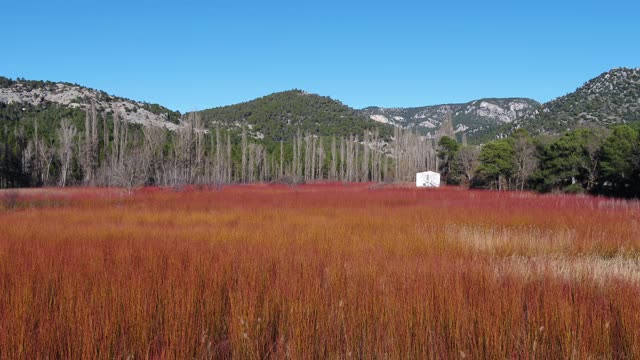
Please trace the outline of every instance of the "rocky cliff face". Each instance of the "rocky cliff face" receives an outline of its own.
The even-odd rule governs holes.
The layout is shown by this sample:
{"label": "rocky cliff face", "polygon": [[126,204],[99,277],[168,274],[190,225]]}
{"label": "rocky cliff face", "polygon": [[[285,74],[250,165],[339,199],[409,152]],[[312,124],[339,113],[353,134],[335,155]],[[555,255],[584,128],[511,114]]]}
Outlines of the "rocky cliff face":
{"label": "rocky cliff face", "polygon": [[0,84],[0,102],[11,104],[28,104],[38,106],[53,103],[72,108],[87,109],[94,103],[98,112],[109,113],[118,112],[120,117],[131,123],[135,123],[150,126],[164,127],[173,130],[178,128],[177,120],[178,114],[157,105],[153,105],[117,97],[111,96],[104,92],[68,83],[14,80],[3,78]]}
{"label": "rocky cliff face", "polygon": [[429,136],[433,136],[442,123],[446,113],[450,110],[453,112],[453,123],[456,132],[460,133],[464,132],[471,136],[490,131],[504,124],[513,122],[517,118],[527,114],[539,105],[535,100],[523,98],[508,98],[504,99],[481,99],[462,104],[451,104],[409,108],[393,108],[371,107],[359,110],[359,113],[376,121],[393,125],[404,128],[414,128]]}
{"label": "rocky cliff face", "polygon": [[483,100],[473,102],[464,109],[465,114],[471,114],[477,116],[496,120],[501,123],[509,123],[515,120],[516,118],[525,114],[532,109],[532,102],[523,100],[499,101],[495,101],[501,104]]}

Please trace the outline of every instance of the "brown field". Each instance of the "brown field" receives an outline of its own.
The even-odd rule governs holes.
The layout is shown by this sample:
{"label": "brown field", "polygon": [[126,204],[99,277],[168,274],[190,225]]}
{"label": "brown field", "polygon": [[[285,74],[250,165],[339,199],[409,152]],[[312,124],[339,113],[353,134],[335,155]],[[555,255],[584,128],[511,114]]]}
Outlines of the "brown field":
{"label": "brown field", "polygon": [[446,188],[434,190],[364,185],[320,184],[292,187],[259,185],[226,187],[222,189],[143,189],[130,194],[108,189],[51,189],[0,194],[0,359],[75,358],[226,358],[253,359],[276,358],[387,358],[396,359],[453,358],[640,358],[640,203],[584,197],[470,191]]}

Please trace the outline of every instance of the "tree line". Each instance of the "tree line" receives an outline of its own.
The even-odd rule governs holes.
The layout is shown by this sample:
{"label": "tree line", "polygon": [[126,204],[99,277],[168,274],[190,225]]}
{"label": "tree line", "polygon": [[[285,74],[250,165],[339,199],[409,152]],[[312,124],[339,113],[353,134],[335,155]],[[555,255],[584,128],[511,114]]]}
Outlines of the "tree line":
{"label": "tree line", "polygon": [[216,184],[267,182],[298,183],[308,181],[381,182],[414,181],[416,172],[428,170],[441,171],[443,182],[477,188],[504,190],[587,193],[626,197],[638,197],[640,193],[640,139],[638,126],[620,125],[608,129],[595,127],[576,129],[556,138],[545,136],[532,137],[524,129],[518,129],[510,136],[478,146],[467,146],[456,141],[450,116],[446,117],[435,138],[425,137],[411,130],[395,128],[391,136],[386,136],[374,128],[346,136],[324,136],[297,128],[292,139],[276,141],[250,137],[246,127],[226,128],[207,128],[200,113],[190,113],[181,120],[177,131],[129,123],[114,109],[100,113],[92,104],[87,111],[67,110],[56,112],[63,119],[55,121],[40,117],[19,120],[13,108],[0,108],[0,144],[0,188],[39,186],[117,186],[129,189],[146,185],[173,186],[196,184]]}
{"label": "tree line", "polygon": [[[177,131],[130,123],[114,108],[100,114],[93,103],[87,111],[67,113],[58,121],[39,117],[24,119],[13,109],[0,109],[0,136],[0,188],[39,186],[117,186],[131,189],[138,186],[151,185],[172,186],[196,184],[218,184],[264,182],[280,182],[295,183],[320,180],[341,181],[391,181],[401,176],[409,177],[408,161],[415,161],[416,154],[408,150],[412,143],[409,136],[398,136],[397,140],[389,142],[376,128],[364,129],[362,133],[339,137],[303,132],[299,127],[291,141],[259,139],[249,136],[247,127],[233,128],[205,127],[200,113],[189,113],[181,121]],[[402,168],[394,167],[390,154],[392,148],[401,153],[400,160]]]}
{"label": "tree line", "polygon": [[545,136],[531,137],[525,129],[517,129],[508,137],[489,142],[481,146],[473,147],[462,147],[450,139],[444,138],[440,140],[440,155],[447,163],[443,169],[443,174],[449,184],[461,184],[471,187],[504,190],[533,190],[541,192],[556,192],[583,193],[621,197],[640,197],[640,126],[623,124],[609,128],[597,127],[584,127],[569,131],[558,137]]}

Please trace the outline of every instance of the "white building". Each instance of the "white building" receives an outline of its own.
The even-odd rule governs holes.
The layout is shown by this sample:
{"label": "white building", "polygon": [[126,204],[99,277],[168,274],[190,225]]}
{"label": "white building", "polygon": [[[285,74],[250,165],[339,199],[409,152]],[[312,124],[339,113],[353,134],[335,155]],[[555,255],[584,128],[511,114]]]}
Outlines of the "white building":
{"label": "white building", "polygon": [[425,172],[421,172],[416,174],[416,187],[440,187],[440,173],[435,172],[431,171],[427,171]]}

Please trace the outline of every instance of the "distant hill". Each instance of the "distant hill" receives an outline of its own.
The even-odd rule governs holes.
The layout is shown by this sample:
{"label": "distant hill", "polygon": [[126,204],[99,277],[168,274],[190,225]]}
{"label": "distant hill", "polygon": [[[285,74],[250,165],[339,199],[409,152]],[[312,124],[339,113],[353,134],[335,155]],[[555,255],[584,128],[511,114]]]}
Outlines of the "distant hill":
{"label": "distant hill", "polygon": [[[543,104],[527,98],[486,98],[458,104],[448,104],[406,108],[386,108],[373,106],[358,110],[351,108],[337,100],[299,90],[293,90],[276,93],[243,103],[198,111],[208,129],[218,127],[237,131],[245,126],[253,138],[268,141],[289,141],[297,131],[323,136],[348,136],[352,134],[362,134],[365,129],[378,129],[382,138],[390,138],[394,126],[415,130],[426,136],[434,136],[448,110],[452,111],[454,128],[459,139],[464,132],[470,143],[483,143],[522,126],[533,134],[559,134],[567,130],[582,126],[607,126],[613,124],[640,121],[640,69],[616,68],[590,80],[574,92]],[[180,127],[183,115],[157,104],[149,104],[110,95],[102,91],[64,82],[35,81],[0,77],[0,111],[4,119],[25,118],[59,119],[62,115],[79,119],[93,102],[100,114],[110,114],[115,109],[131,123],[163,127],[174,130]]]}
{"label": "distant hill", "polygon": [[556,134],[582,126],[606,126],[614,124],[640,121],[640,68],[616,68],[602,74],[595,78],[590,80],[573,92],[541,105],[533,111],[525,114],[513,122],[514,127],[522,127],[535,134],[539,133]]}
{"label": "distant hill", "polygon": [[448,110],[453,111],[453,123],[456,133],[466,133],[470,139],[482,139],[484,135],[492,132],[502,125],[510,123],[519,117],[526,115],[540,104],[534,100],[525,98],[485,98],[461,104],[448,104],[427,106],[411,108],[394,108],[368,107],[357,112],[376,121],[404,128],[413,128],[427,135],[434,136]]}
{"label": "distant hill", "polygon": [[159,105],[140,102],[110,95],[103,91],[93,89],[74,84],[63,82],[38,81],[19,79],[13,80],[0,76],[0,102],[3,106],[5,114],[17,112],[20,118],[30,117],[55,118],[61,113],[74,114],[88,110],[92,103],[96,105],[96,110],[100,113],[113,113],[114,109],[118,112],[120,117],[131,123],[154,126],[165,127],[173,130],[177,128],[181,114]]}
{"label": "distant hill", "polygon": [[269,95],[250,101],[238,104],[199,111],[206,126],[212,128],[217,126],[226,127],[240,127],[246,125],[253,137],[266,139],[274,141],[289,140],[297,133],[298,129],[303,133],[309,133],[325,136],[333,135],[340,136],[348,136],[352,134],[362,134],[365,129],[378,129],[381,136],[389,136],[392,132],[391,126],[373,121],[338,101],[331,98],[305,92],[301,90],[290,90]]}
{"label": "distant hill", "polygon": [[[525,98],[481,99],[462,104],[450,104],[408,108],[390,108],[373,107],[355,110],[331,98],[296,90],[276,93],[243,103],[184,114],[157,105],[126,99],[75,84],[56,82],[0,78],[0,188],[31,186],[78,185],[123,186],[129,188],[146,184],[178,185],[266,181],[313,181],[319,179],[355,181],[409,180],[420,169],[437,167],[435,143],[426,139],[435,136],[441,126],[444,133],[466,138],[470,144],[487,143],[523,127],[533,134],[560,134],[567,130],[583,126],[608,126],[613,124],[634,122],[640,119],[640,69],[614,69],[588,82],[574,92],[542,105]],[[620,159],[634,159],[635,141],[630,139],[628,148]],[[394,139],[394,126],[413,130]],[[621,174],[637,178],[635,170],[617,171]],[[368,130],[377,130],[378,137],[362,136]],[[576,176],[558,177],[559,185]],[[114,121],[115,112],[127,122]],[[628,130],[628,139],[635,138],[634,130]],[[222,136],[208,132],[218,128]],[[321,137],[343,138],[335,142]],[[241,130],[247,130],[248,137],[241,136]],[[495,180],[494,173],[486,177]],[[563,154],[552,159],[565,158]]]}

